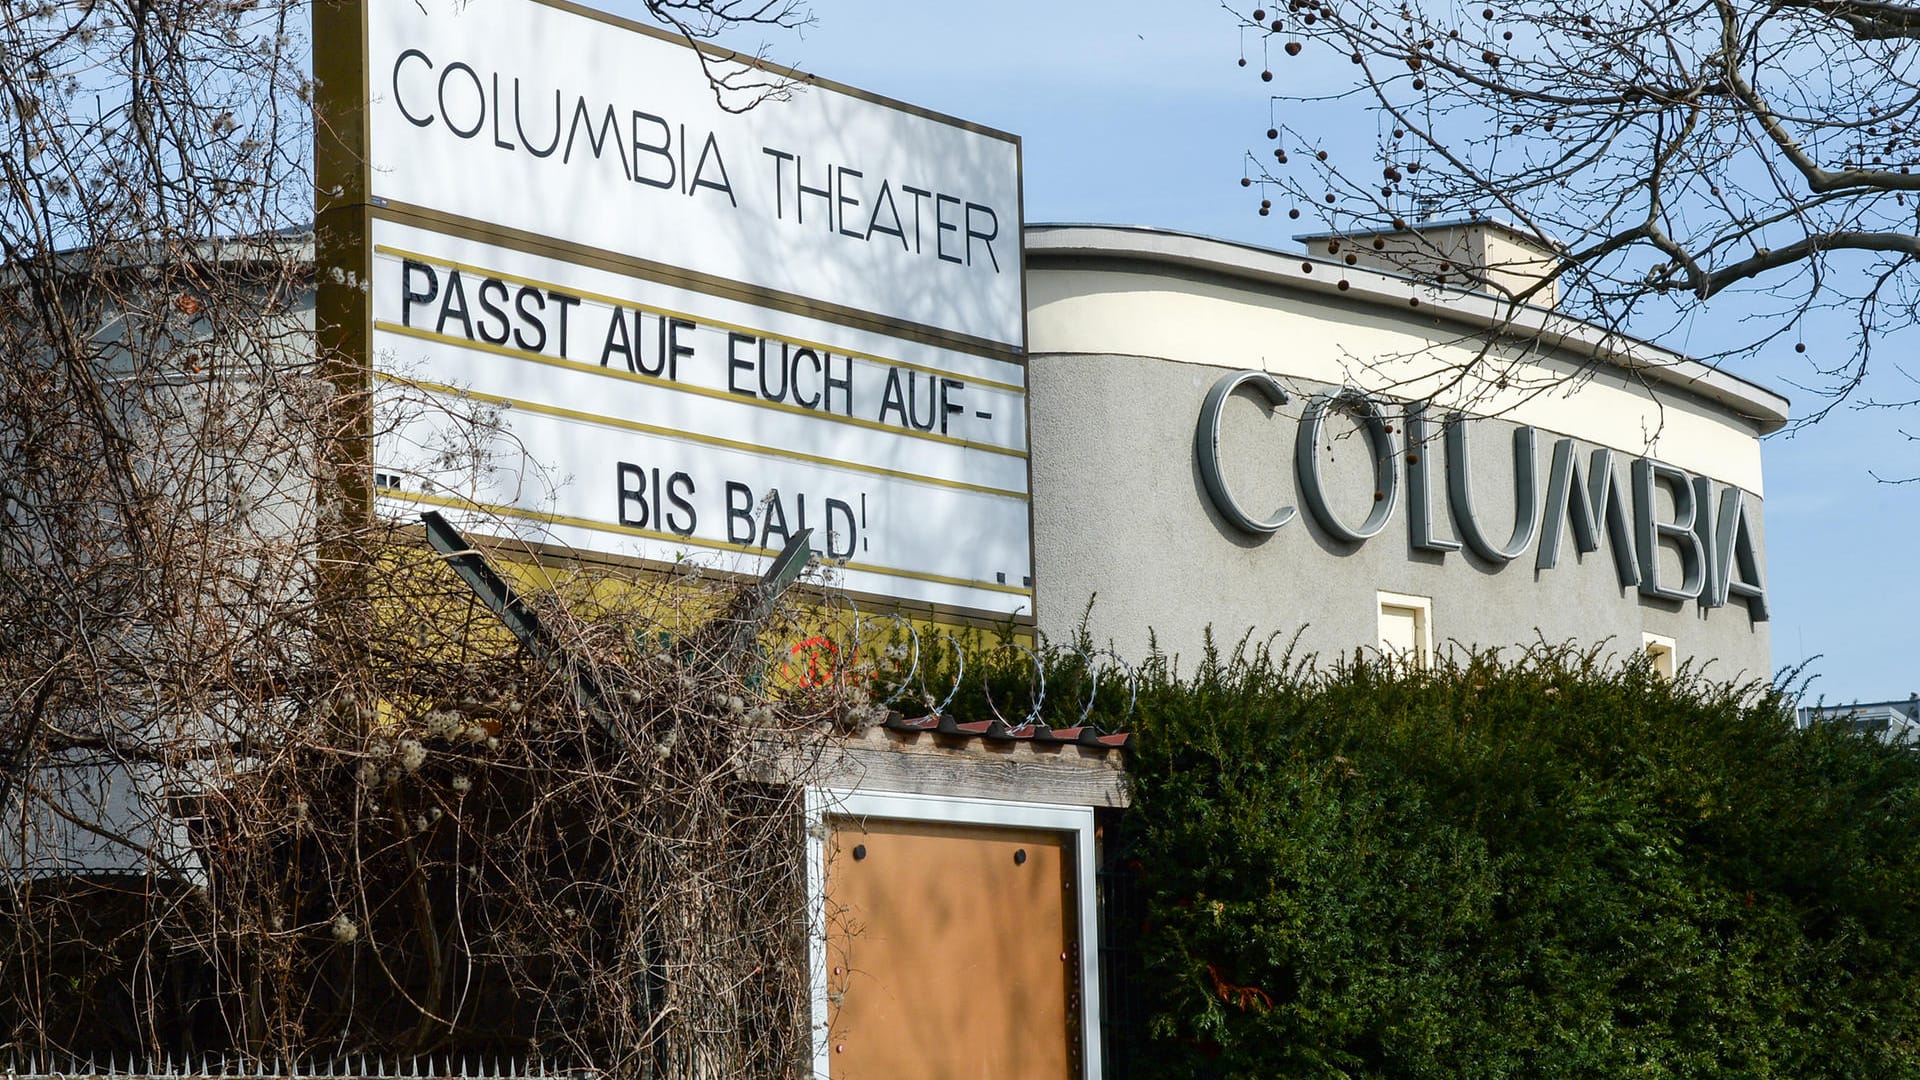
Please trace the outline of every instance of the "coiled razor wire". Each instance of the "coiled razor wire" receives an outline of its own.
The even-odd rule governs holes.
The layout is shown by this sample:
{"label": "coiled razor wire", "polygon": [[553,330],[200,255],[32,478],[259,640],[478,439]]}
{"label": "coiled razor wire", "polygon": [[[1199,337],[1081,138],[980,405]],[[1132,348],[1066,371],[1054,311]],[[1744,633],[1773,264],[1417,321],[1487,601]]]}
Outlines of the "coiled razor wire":
{"label": "coiled razor wire", "polygon": [[986,704],[996,720],[1004,728],[1016,730],[1028,727],[1038,723],[1046,695],[1046,686],[1044,666],[1040,656],[1025,646],[1012,642],[1002,642],[988,653],[989,657],[1011,650],[1024,655],[1032,665],[1034,682],[1029,687],[1030,709],[1019,724],[1009,723],[1002,714],[993,698],[988,670],[982,670],[981,687]]}
{"label": "coiled razor wire", "polygon": [[[1047,643],[1042,648],[1049,655],[1069,653],[1078,658],[1088,676],[1089,684],[1085,699],[1073,723],[1075,727],[1088,725],[1092,714],[1096,707],[1102,679],[1102,670],[1115,668],[1124,676],[1127,693],[1127,706],[1120,714],[1121,719],[1131,716],[1137,703],[1137,671],[1111,648],[1094,649],[1090,652],[1074,645]],[[1103,664],[1098,660],[1104,656],[1110,664]]]}
{"label": "coiled razor wire", "polygon": [[[920,666],[920,637],[912,622],[897,614],[876,615],[861,615],[856,606],[852,632],[855,657],[868,657],[866,631],[872,628],[891,624],[894,629],[904,631],[907,638],[906,652],[907,668],[905,674],[892,682],[892,691],[874,704],[883,707],[888,707],[899,701],[910,689],[919,688],[918,681]],[[889,644],[884,657],[893,660],[892,652],[897,646]],[[880,670],[876,663],[874,671]]]}
{"label": "coiled razor wire", "polygon": [[[931,716],[944,716],[965,686],[970,669],[981,668],[978,680],[983,699],[995,723],[995,732],[1025,731],[1035,727],[1075,729],[1085,727],[1104,733],[1092,720],[1104,688],[1111,688],[1116,677],[1124,688],[1125,701],[1109,724],[1123,722],[1137,709],[1139,672],[1111,647],[1094,649],[1043,640],[1034,648],[1017,642],[997,642],[981,654],[984,663],[971,663],[967,648],[949,631],[939,629],[930,641],[904,615],[863,613],[848,600],[853,615],[838,632],[845,647],[820,633],[797,640],[788,653],[825,648],[831,655],[832,671],[811,671],[816,686],[824,678],[849,686],[858,680],[870,680],[873,705],[890,710],[907,699],[919,703]],[[1025,713],[1011,716],[992,686],[993,660],[1010,653],[1023,658],[1030,673]],[[1049,693],[1047,668],[1068,669],[1076,666],[1085,671],[1089,683],[1078,705],[1061,702],[1053,726],[1045,722]],[[930,647],[942,639],[953,658],[953,674],[941,697],[941,687],[926,685],[938,652]]]}

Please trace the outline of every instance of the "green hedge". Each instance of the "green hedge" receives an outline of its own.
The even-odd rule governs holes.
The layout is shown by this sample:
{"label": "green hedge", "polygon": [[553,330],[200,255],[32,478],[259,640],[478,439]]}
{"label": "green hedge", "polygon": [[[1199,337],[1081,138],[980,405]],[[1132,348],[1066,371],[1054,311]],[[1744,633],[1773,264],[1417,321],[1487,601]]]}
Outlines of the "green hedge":
{"label": "green hedge", "polygon": [[1358,662],[1319,672],[1272,661],[1261,651],[1208,660],[1192,677],[1150,676],[1133,718],[1135,803],[1116,838],[1145,893],[1145,923],[1113,930],[1136,934],[1149,1018],[1137,1028],[1128,1071],[1168,1077],[1920,1077],[1920,756],[1827,728],[1796,732],[1777,691],[1662,678],[1567,650],[1542,649],[1512,664],[1484,656],[1426,673]]}

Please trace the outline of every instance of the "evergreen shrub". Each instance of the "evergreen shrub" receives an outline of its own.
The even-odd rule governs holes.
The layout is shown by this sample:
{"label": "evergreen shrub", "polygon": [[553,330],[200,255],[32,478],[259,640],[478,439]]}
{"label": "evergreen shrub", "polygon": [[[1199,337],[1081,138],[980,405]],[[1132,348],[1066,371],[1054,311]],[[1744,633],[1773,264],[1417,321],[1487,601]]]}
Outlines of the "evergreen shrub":
{"label": "evergreen shrub", "polygon": [[1132,718],[1134,804],[1110,838],[1145,894],[1145,922],[1109,931],[1133,939],[1148,1018],[1131,1032],[1127,1072],[1169,1077],[1920,1077],[1920,755],[1826,726],[1796,731],[1780,690],[1660,675],[1569,649],[1539,648],[1513,661],[1480,654],[1421,670],[1358,659],[1321,670],[1251,649],[1209,656],[1191,676],[1149,671]]}

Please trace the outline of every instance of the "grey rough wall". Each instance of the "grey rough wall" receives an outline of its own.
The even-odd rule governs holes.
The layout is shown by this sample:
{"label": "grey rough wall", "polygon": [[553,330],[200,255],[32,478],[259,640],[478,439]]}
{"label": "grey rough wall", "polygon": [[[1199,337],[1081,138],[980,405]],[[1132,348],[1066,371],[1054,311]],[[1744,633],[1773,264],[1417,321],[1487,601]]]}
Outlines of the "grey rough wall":
{"label": "grey rough wall", "polygon": [[[1609,545],[1580,556],[1564,528],[1558,567],[1535,571],[1536,544],[1512,563],[1496,565],[1463,551],[1442,555],[1412,551],[1408,537],[1408,502],[1402,454],[1399,504],[1383,532],[1358,546],[1334,540],[1306,512],[1292,475],[1295,434],[1304,394],[1268,418],[1254,400],[1236,395],[1225,410],[1221,443],[1224,474],[1241,505],[1259,517],[1287,503],[1301,507],[1298,517],[1270,537],[1251,538],[1223,522],[1206,499],[1193,453],[1194,428],[1208,387],[1229,369],[1122,356],[1035,355],[1030,364],[1037,611],[1042,631],[1057,639],[1075,632],[1089,597],[1097,596],[1089,624],[1095,639],[1134,660],[1147,654],[1150,629],[1162,650],[1196,658],[1206,628],[1230,645],[1245,633],[1286,637],[1303,628],[1301,647],[1325,657],[1377,642],[1378,590],[1432,597],[1435,647],[1609,640],[1616,648],[1639,650],[1643,631],[1673,637],[1682,663],[1715,659],[1708,671],[1720,678],[1770,675],[1767,623],[1753,623],[1742,600],[1717,609],[1652,600],[1619,585]],[[1497,541],[1505,541],[1513,519],[1511,422],[1482,418],[1471,425],[1475,497],[1481,521]],[[1352,425],[1330,420],[1320,453],[1341,520],[1358,525],[1371,501],[1371,463]],[[1455,535],[1446,502],[1444,456],[1433,447],[1433,518],[1441,535]],[[1555,433],[1540,430],[1536,457],[1542,503]],[[1764,566],[1760,499],[1749,494],[1749,513]],[[1678,555],[1668,551],[1663,578],[1678,581]],[[1633,452],[1615,454],[1615,471],[1624,482]]]}

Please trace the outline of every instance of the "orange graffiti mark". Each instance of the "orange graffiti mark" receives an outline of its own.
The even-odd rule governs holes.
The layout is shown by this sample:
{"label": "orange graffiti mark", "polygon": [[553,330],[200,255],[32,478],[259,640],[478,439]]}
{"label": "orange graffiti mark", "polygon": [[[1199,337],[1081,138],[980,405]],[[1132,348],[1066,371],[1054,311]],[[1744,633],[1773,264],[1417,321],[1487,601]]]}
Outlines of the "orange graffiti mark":
{"label": "orange graffiti mark", "polygon": [[1257,1005],[1263,1012],[1272,1009],[1274,1002],[1267,993],[1255,986],[1237,985],[1226,980],[1214,964],[1208,963],[1207,969],[1217,995],[1222,1001],[1234,1004],[1244,1012]]}

